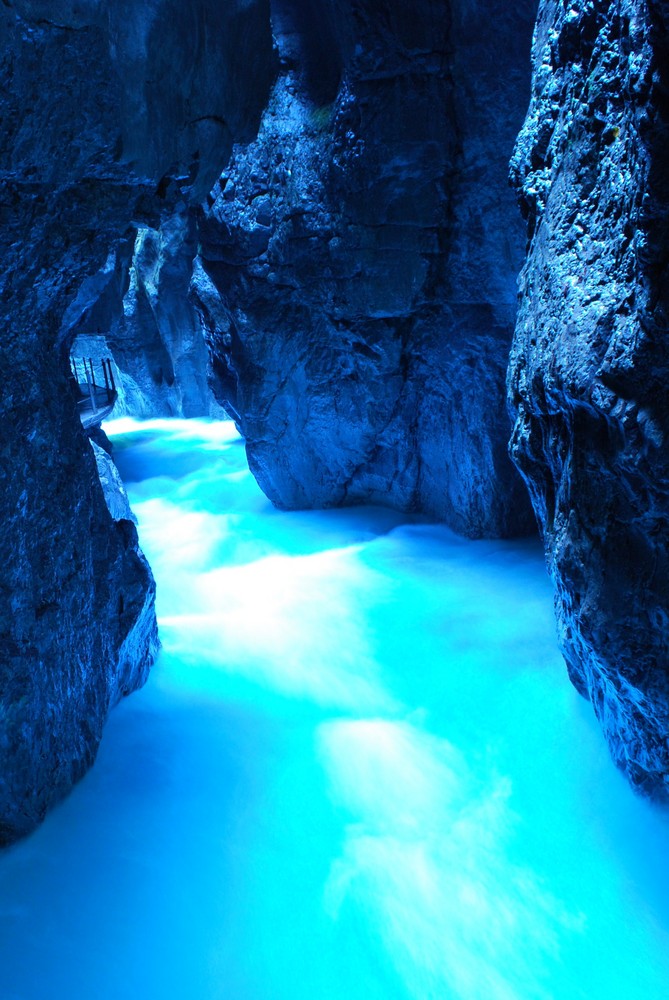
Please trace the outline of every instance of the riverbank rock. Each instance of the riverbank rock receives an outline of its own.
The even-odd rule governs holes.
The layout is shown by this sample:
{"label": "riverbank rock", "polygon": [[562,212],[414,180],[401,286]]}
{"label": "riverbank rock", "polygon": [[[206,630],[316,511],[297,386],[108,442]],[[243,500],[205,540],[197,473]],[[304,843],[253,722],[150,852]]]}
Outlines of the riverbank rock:
{"label": "riverbank rock", "polygon": [[268,10],[262,0],[241,0],[221,6],[211,0],[188,3],[87,0],[15,0],[0,6],[0,180],[0,313],[3,335],[0,339],[0,779],[0,844],[29,832],[90,765],[95,755],[107,713],[116,700],[142,682],[155,652],[154,585],[130,520],[113,521],[105,503],[93,453],[80,426],[69,375],[66,311],[85,307],[85,279],[97,273],[132,222],[155,223],[180,200],[203,197],[220,172],[233,143],[250,137],[266,99],[272,63]]}
{"label": "riverbank rock", "polygon": [[211,349],[220,402],[234,415],[246,439],[250,465],[262,488],[278,507],[297,508],[373,502],[430,514],[468,536],[502,536],[530,532],[533,521],[527,498],[507,455],[509,425],[503,385],[516,310],[516,277],[522,261],[524,234],[507,177],[508,159],[529,98],[529,50],[535,7],[533,2],[457,9],[445,0],[417,5],[356,0],[325,4],[317,19],[309,3],[282,1],[272,7],[282,69],[255,143],[236,150],[200,220],[201,253],[192,281]]}
{"label": "riverbank rock", "polygon": [[549,566],[554,579],[560,638],[573,683],[591,701],[615,760],[637,787],[666,798],[669,787],[669,404],[669,277],[669,112],[667,107],[669,6],[666,2],[612,4],[598,0],[574,6],[543,0],[534,45],[534,80],[531,106],[514,155],[513,174],[529,226],[530,249],[521,280],[521,302],[509,374],[510,402],[515,414],[512,454],[527,483],[544,535]]}

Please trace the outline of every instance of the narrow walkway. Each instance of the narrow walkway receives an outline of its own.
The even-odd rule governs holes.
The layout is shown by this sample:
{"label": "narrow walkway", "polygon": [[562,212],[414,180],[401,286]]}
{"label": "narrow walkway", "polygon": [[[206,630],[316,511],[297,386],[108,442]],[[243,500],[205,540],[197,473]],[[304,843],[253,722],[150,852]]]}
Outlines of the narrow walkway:
{"label": "narrow walkway", "polygon": [[77,406],[82,425],[86,430],[99,425],[111,415],[118,396],[116,389],[112,360],[108,358],[97,360],[90,358],[72,358],[70,360],[73,381],[76,383],[78,399]]}

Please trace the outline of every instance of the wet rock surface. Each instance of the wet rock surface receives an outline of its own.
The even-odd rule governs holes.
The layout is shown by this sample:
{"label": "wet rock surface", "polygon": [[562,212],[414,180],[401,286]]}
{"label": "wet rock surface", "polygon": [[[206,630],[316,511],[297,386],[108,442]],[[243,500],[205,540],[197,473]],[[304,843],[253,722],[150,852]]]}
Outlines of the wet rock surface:
{"label": "wet rock surface", "polygon": [[89,437],[89,442],[94,454],[98,473],[106,505],[110,515],[115,522],[126,520],[136,524],[137,520],[131,509],[126,489],[111,454],[111,443],[106,439],[107,448],[97,443],[94,437]]}
{"label": "wet rock surface", "polygon": [[549,564],[557,588],[556,603],[561,642],[573,682],[591,701],[616,762],[641,789],[666,797],[669,786],[669,593],[668,306],[669,218],[668,3],[590,3],[571,8],[553,0],[541,4],[534,50],[533,101],[514,156],[513,170],[532,240],[521,280],[522,298],[509,376],[510,401],[515,412],[512,454],[528,484],[544,534]]}
{"label": "wet rock surface", "polygon": [[285,0],[272,8],[283,68],[255,143],[236,151],[200,222],[201,253],[192,281],[213,356],[219,399],[236,418],[245,436],[251,468],[273,503],[288,508],[375,502],[428,513],[468,536],[501,536],[531,531],[533,520],[522,485],[507,456],[509,425],[503,385],[516,308],[516,282],[524,244],[523,226],[507,181],[508,159],[527,104],[529,51],[535,4],[486,3],[485,11],[453,7],[445,0],[417,5],[359,0],[325,5],[317,18],[311,3]]}
{"label": "wet rock surface", "polygon": [[261,1],[220,6],[207,0],[190,3],[25,2],[0,6],[0,186],[0,382],[0,517],[3,527],[0,545],[0,844],[30,831],[93,761],[109,706],[144,680],[156,646],[152,575],[138,549],[135,527],[126,517],[114,521],[106,507],[93,453],[79,423],[69,375],[69,343],[60,334],[68,309],[81,310],[86,278],[98,272],[133,220],[154,221],[179,198],[200,197],[220,171],[232,143],[250,136],[265,101],[271,62],[268,13]]}
{"label": "wet rock surface", "polygon": [[199,315],[188,294],[197,247],[195,215],[184,203],[165,216],[158,228],[142,227],[109,257],[100,273],[90,280],[82,314],[75,311],[68,317],[74,339],[74,354],[86,357],[111,357],[116,367],[116,386],[119,396],[114,412],[115,416],[126,414],[141,418],[157,416],[199,417],[203,416],[220,417],[224,415],[210,388],[210,361]]}

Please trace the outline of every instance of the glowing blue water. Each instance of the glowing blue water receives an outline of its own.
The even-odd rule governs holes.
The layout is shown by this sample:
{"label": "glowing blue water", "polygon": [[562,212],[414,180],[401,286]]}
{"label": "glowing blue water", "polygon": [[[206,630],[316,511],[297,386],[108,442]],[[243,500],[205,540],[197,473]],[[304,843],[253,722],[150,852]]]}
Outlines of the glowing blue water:
{"label": "glowing blue water", "polygon": [[535,544],[462,542],[440,527],[407,523],[381,509],[284,515],[272,509],[251,478],[233,428],[228,424],[123,422],[114,429],[118,455],[158,584],[163,653],[147,687],[114,712],[95,769],[32,838],[0,856],[0,997],[4,1000],[435,1000],[635,1000],[669,996],[668,831],[665,818],[634,797],[611,767],[587,707],[570,688],[554,642],[550,589]]}

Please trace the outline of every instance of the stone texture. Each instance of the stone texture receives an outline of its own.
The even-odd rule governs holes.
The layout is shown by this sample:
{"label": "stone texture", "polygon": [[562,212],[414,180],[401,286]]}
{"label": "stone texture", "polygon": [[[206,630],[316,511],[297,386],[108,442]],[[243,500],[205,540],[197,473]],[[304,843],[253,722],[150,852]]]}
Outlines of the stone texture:
{"label": "stone texture", "polygon": [[74,352],[87,357],[111,357],[116,364],[116,383],[119,396],[114,413],[115,417],[126,414],[140,418],[157,416],[196,417],[224,415],[209,386],[210,363],[199,314],[188,296],[197,244],[194,213],[181,203],[172,214],[165,216],[158,228],[142,227],[117,250],[111,253],[101,272],[89,281],[83,295],[83,312],[72,308],[67,318],[71,334],[75,335]]}
{"label": "stone texture", "polygon": [[288,508],[376,502],[429,513],[469,536],[499,536],[531,531],[533,521],[526,495],[507,455],[509,425],[503,385],[516,308],[516,280],[523,252],[522,222],[507,182],[508,159],[529,98],[529,51],[535,3],[459,5],[440,0],[408,6],[405,1],[343,0],[315,6],[307,0],[280,0],[272,8],[283,67],[255,144],[236,150],[200,221],[201,254],[192,280],[213,355],[220,401],[235,415],[246,440],[251,468],[273,503]]}
{"label": "stone texture", "polygon": [[108,449],[111,443],[106,439],[107,449],[95,441],[96,434],[88,438],[93,451],[105,502],[110,515],[115,522],[126,520],[137,525],[137,520],[131,509],[127,493],[119,472]]}
{"label": "stone texture", "polygon": [[5,0],[0,9],[0,227],[0,519],[3,527],[0,543],[0,844],[29,831],[93,761],[109,706],[144,680],[156,644],[152,578],[138,547],[134,525],[126,518],[112,520],[104,500],[93,453],[78,422],[69,374],[66,310],[82,309],[86,278],[98,272],[131,222],[158,221],[163,208],[172,212],[177,198],[201,197],[221,170],[232,143],[250,137],[265,101],[272,61],[268,13],[263,0],[230,3],[120,0]]}
{"label": "stone texture", "polygon": [[529,224],[530,246],[521,281],[522,298],[509,374],[510,401],[516,416],[511,453],[527,482],[544,534],[549,566],[556,584],[556,604],[561,642],[573,683],[590,699],[616,762],[640,789],[666,797],[669,786],[669,521],[669,405],[669,332],[667,328],[669,241],[669,107],[667,100],[669,5],[665,2],[585,2],[579,5],[543,0],[534,45],[534,80],[531,106],[514,155],[513,174]]}

